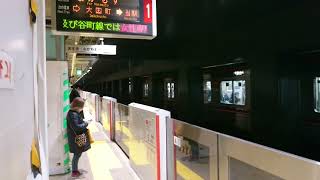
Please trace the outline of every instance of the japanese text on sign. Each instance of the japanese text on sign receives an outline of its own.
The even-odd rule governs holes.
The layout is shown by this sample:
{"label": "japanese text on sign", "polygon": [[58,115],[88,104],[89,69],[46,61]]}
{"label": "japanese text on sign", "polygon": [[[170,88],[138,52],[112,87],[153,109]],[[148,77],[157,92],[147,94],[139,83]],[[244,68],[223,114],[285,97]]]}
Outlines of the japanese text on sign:
{"label": "japanese text on sign", "polygon": [[63,19],[63,28],[66,29],[85,30],[93,30],[105,32],[123,32],[128,33],[147,34],[148,32],[148,27],[147,25],[133,24],[112,23],[97,22],[89,21],[71,20]]}
{"label": "japanese text on sign", "polygon": [[156,36],[156,27],[153,23],[154,14],[156,11],[153,5],[155,0],[56,0],[55,23],[55,27],[58,35],[67,34],[68,32],[83,33],[94,33],[93,36],[100,36],[98,33],[104,36],[118,37],[123,38],[121,35],[129,35],[128,38],[139,38],[151,39]]}
{"label": "japanese text on sign", "polygon": [[3,88],[9,88],[9,89],[13,88],[14,84],[13,77],[13,59],[6,53],[2,51],[0,51],[0,89]]}
{"label": "japanese text on sign", "polygon": [[90,54],[97,54],[112,55],[116,55],[116,46],[114,45],[67,45],[66,48],[67,52],[72,53]]}

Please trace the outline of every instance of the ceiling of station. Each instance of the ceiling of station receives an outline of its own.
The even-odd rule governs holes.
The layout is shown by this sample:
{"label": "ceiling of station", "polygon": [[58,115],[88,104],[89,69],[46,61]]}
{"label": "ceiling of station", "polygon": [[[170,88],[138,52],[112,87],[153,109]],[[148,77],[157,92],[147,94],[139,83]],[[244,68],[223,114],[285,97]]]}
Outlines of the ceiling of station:
{"label": "ceiling of station", "polygon": [[[98,55],[69,53],[67,50],[66,53],[68,62],[69,74],[71,82],[72,83],[73,83],[79,79],[84,73],[88,72],[94,63],[99,59]],[[65,46],[70,45],[95,45],[99,43],[98,38],[88,37],[68,36],[65,41]],[[80,74],[77,73],[79,70]]]}
{"label": "ceiling of station", "polygon": [[[71,77],[71,81],[74,82],[82,75],[77,75],[77,70],[81,70],[82,74],[88,71],[93,64],[98,60],[98,56],[97,55],[93,55],[87,54],[88,55],[80,54],[68,53],[68,51],[65,52],[65,57],[68,62],[69,77]],[[67,36],[65,38],[65,46],[70,45],[95,45],[99,43],[99,38],[91,37],[68,36]],[[55,0],[47,0],[45,1],[46,11],[46,19],[52,20],[51,19],[53,10],[52,9],[52,4]]]}
{"label": "ceiling of station", "polygon": [[[315,26],[314,22],[317,22],[320,13],[313,7],[319,7],[320,1],[308,2],[300,0],[262,1],[250,1],[246,0],[242,1],[230,0],[200,0],[196,2],[192,0],[162,0],[157,2],[157,25],[158,35],[153,41],[141,40],[115,39],[105,39],[105,44],[110,44],[117,45],[117,55],[113,57],[105,57],[99,58],[105,62],[98,62],[99,66],[94,66],[91,73],[101,74],[101,76],[106,76],[114,71],[121,63],[126,64],[130,61],[145,61],[168,60],[174,63],[182,60],[186,64],[197,62],[212,64],[223,64],[232,62],[235,59],[241,58],[247,61],[258,61],[257,52],[263,53],[267,51],[279,53],[292,49],[298,49],[302,47],[316,47],[320,41],[319,37],[313,35],[320,31],[320,26]],[[98,44],[98,38],[78,37],[67,37],[66,44]],[[86,60],[87,57],[82,57],[84,60],[73,62],[74,66],[82,68],[93,61]],[[46,0],[47,17],[50,16],[51,9],[50,1]],[[70,72],[72,69],[72,61],[69,56]],[[99,77],[92,75],[90,80],[94,80]]]}

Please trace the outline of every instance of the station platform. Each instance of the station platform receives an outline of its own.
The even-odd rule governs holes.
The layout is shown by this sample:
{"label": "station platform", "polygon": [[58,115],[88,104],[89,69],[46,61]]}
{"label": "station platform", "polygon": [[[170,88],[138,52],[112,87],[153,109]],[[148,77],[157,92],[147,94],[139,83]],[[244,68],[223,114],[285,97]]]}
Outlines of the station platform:
{"label": "station platform", "polygon": [[[106,135],[101,124],[96,122],[93,117],[85,107],[84,112],[86,119],[89,123],[88,129],[89,128],[94,139],[94,143],[92,144],[90,149],[82,155],[79,161],[79,171],[83,174],[78,178],[72,178],[70,173],[64,175],[60,175],[50,176],[50,180],[66,180],[73,179],[96,180],[140,180],[131,167],[130,167],[128,158],[119,147],[117,144],[109,140]],[[70,154],[70,159],[72,159],[72,154]]]}

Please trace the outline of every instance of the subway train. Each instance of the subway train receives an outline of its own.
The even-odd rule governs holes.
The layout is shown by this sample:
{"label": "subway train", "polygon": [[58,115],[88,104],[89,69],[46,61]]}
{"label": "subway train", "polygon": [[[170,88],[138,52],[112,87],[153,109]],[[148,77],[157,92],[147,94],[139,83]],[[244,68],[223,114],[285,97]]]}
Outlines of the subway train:
{"label": "subway train", "polygon": [[271,67],[264,65],[257,66],[259,70],[245,62],[236,62],[227,64],[198,67],[180,68],[166,72],[159,72],[130,76],[124,78],[105,81],[99,80],[93,83],[89,81],[85,84],[85,90],[96,93],[102,96],[108,96],[116,98],[120,103],[127,104],[131,102],[135,102],[165,109],[170,111],[173,118],[203,127],[282,150],[316,160],[320,160],[318,153],[319,148],[320,110],[320,74],[317,68],[319,64],[318,60],[319,55],[306,53],[290,57],[290,64],[284,62],[279,62]]}
{"label": "subway train", "polygon": [[165,0],[158,2],[158,37],[151,41],[129,41],[109,39],[107,43],[117,45],[118,51],[116,56],[99,56],[99,60],[93,66],[91,71],[77,82],[84,85],[84,90],[116,98],[120,102],[124,104],[135,102],[170,110],[173,118],[213,130],[248,140],[315,160],[320,161],[320,103],[319,98],[320,72],[318,68],[320,64],[320,38],[319,34],[320,26],[316,23],[320,16],[318,9],[320,1],[263,1],[259,2],[239,1],[200,1],[197,7],[204,10],[197,12],[197,16],[189,16],[194,9],[194,2],[178,0],[174,2]]}

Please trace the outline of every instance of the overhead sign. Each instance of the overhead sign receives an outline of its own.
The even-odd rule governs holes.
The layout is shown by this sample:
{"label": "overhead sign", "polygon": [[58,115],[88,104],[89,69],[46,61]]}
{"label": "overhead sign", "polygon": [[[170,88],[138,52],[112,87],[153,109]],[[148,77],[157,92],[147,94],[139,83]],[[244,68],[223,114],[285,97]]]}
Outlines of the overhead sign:
{"label": "overhead sign", "polygon": [[2,51],[0,51],[0,89],[11,89],[14,87],[13,72],[13,58],[11,57],[6,53]]}
{"label": "overhead sign", "polygon": [[66,47],[66,51],[69,53],[88,54],[94,54],[111,55],[116,55],[116,45],[68,45]]}
{"label": "overhead sign", "polygon": [[156,21],[156,4],[155,0],[56,0],[54,12],[55,14],[53,21],[54,33],[58,35],[74,35],[103,37],[120,38],[145,39],[152,39],[157,36]]}

